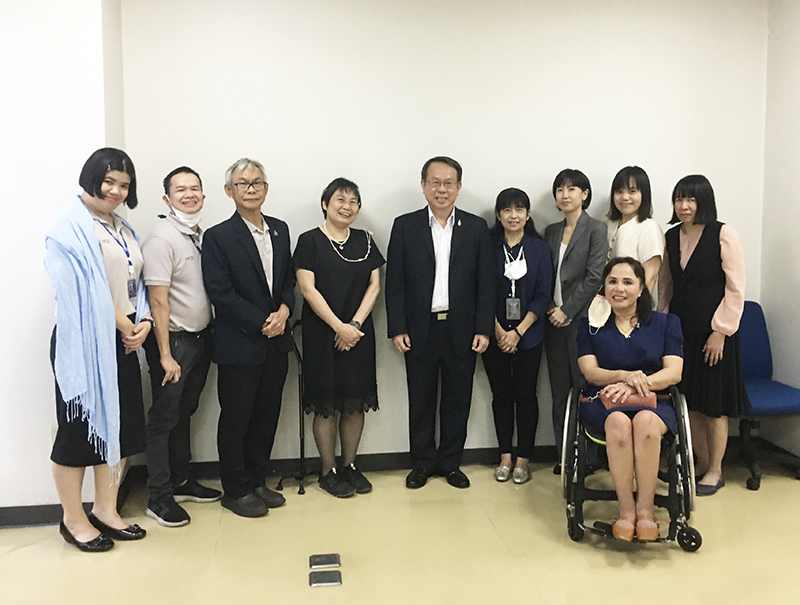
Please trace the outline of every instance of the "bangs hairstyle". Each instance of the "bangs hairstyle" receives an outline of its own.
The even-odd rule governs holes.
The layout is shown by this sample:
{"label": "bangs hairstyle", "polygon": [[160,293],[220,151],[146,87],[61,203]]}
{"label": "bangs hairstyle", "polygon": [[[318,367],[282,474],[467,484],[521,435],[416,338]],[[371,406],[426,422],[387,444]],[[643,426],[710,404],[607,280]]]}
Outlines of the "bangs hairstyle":
{"label": "bangs hairstyle", "polygon": [[674,208],[675,200],[685,198],[695,198],[697,207],[694,224],[709,224],[717,221],[717,211],[715,201],[715,195],[712,187],[708,179],[702,175],[690,175],[680,179],[674,188],[672,193],[673,213],[669,223],[672,224],[680,222]]}
{"label": "bangs hairstyle", "polygon": [[632,257],[616,257],[607,262],[603,270],[602,277],[602,286],[599,293],[601,296],[605,296],[605,282],[612,269],[617,265],[622,264],[626,264],[630,266],[642,287],[642,292],[637,301],[636,310],[638,321],[641,325],[647,326],[651,323],[653,314],[652,305],[652,297],[646,283],[645,271],[641,263]]}
{"label": "bangs hairstyle", "polygon": [[331,199],[336,192],[341,190],[342,192],[351,193],[356,197],[359,210],[361,209],[361,198],[359,189],[356,183],[345,178],[340,177],[333,180],[323,191],[321,197],[321,204],[323,216],[327,219],[327,212],[324,205],[329,204]]}
{"label": "bangs hairstyle", "polygon": [[443,163],[455,169],[457,173],[457,182],[461,184],[462,176],[462,166],[455,160],[447,156],[436,156],[426,161],[421,170],[421,180],[426,181],[429,167],[433,163]]}
{"label": "bangs hairstyle", "polygon": [[640,166],[626,166],[617,173],[612,182],[607,217],[614,222],[622,219],[622,214],[616,206],[614,202],[614,196],[617,191],[634,186],[641,192],[641,204],[637,212],[638,221],[642,222],[648,218],[653,218],[651,186],[648,175]]}
{"label": "bangs hairstyle", "polygon": [[250,167],[258,169],[261,173],[263,180],[267,183],[267,176],[263,165],[258,161],[248,158],[241,158],[235,162],[226,170],[225,177],[225,184],[229,187],[233,186],[232,179],[233,173]]}
{"label": "bangs hairstyle", "polygon": [[588,191],[588,197],[583,201],[582,208],[587,209],[591,203],[592,193],[590,182],[587,176],[579,170],[575,169],[563,169],[556,177],[553,183],[552,190],[553,199],[556,199],[556,190],[560,187],[567,185],[577,186],[583,191]]}
{"label": "bangs hairstyle", "polygon": [[201,177],[196,171],[189,167],[185,166],[181,166],[173,170],[164,178],[163,183],[164,193],[168,196],[171,185],[171,181],[173,177],[179,174],[191,174],[197,177],[200,185],[201,191],[203,186]]}
{"label": "bangs hairstyle", "polygon": [[542,239],[541,235],[536,231],[534,223],[530,213],[531,206],[529,197],[523,190],[516,188],[507,188],[500,192],[497,197],[494,211],[495,215],[495,222],[490,231],[494,235],[503,235],[504,229],[499,218],[499,214],[503,210],[511,207],[515,207],[527,210],[530,216],[524,226],[524,233]]}
{"label": "bangs hairstyle", "polygon": [[88,158],[81,171],[79,179],[79,186],[90,195],[104,200],[101,190],[101,187],[106,175],[110,171],[117,171],[126,173],[131,178],[127,196],[124,203],[129,209],[134,209],[138,204],[135,169],[132,160],[124,151],[111,147],[98,149]]}

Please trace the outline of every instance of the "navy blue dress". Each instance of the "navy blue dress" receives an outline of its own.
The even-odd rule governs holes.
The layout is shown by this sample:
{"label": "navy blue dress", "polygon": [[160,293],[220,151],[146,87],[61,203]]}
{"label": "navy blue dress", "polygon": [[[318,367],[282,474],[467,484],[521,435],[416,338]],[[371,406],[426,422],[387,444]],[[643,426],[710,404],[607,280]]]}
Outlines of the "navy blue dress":
{"label": "navy blue dress", "polygon": [[[599,367],[609,370],[643,371],[648,376],[662,370],[662,356],[683,356],[683,340],[680,321],[676,315],[654,312],[650,326],[638,325],[628,337],[619,332],[612,314],[604,326],[598,329],[590,328],[586,318],[582,319],[577,336],[578,356],[594,355],[597,359]],[[606,419],[612,410],[606,410],[598,397],[587,403],[581,403],[581,413],[585,421],[595,428],[602,430]],[[677,420],[674,409],[668,401],[658,400],[655,412],[673,435],[677,433]],[[648,408],[636,406],[624,406],[613,410],[634,413]],[[584,393],[588,398],[597,394],[600,388],[589,384]]]}

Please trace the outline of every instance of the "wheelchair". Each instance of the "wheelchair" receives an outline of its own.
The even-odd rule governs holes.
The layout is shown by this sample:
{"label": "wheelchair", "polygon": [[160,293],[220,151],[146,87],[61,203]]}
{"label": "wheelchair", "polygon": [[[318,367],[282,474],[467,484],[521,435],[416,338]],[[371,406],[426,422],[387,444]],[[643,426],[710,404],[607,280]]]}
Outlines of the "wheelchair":
{"label": "wheelchair", "polygon": [[[584,519],[584,503],[588,501],[616,501],[616,492],[612,490],[591,489],[586,487],[586,477],[597,469],[589,467],[590,450],[600,453],[605,447],[604,435],[589,427],[582,421],[580,411],[580,392],[573,389],[568,397],[562,446],[561,474],[563,494],[566,501],[567,528],[569,537],[574,541],[581,541],[587,531],[607,537],[612,538],[612,525],[598,520],[589,526]],[[694,528],[688,525],[695,498],[695,475],[688,415],[685,398],[674,386],[668,391],[678,419],[678,433],[673,437],[669,432],[662,438],[659,480],[667,484],[667,494],[658,493],[664,490],[658,489],[655,498],[655,506],[668,510],[670,520],[666,537],[661,534],[656,542],[676,541],[685,552],[696,552],[702,544],[701,534]]]}

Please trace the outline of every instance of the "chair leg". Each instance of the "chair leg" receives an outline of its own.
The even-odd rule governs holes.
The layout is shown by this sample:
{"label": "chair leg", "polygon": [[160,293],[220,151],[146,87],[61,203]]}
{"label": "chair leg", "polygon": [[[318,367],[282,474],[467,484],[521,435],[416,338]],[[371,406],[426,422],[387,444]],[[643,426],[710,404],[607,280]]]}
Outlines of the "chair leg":
{"label": "chair leg", "polygon": [[759,422],[746,418],[742,418],[739,425],[740,431],[741,451],[741,457],[748,467],[751,473],[751,477],[746,481],[747,488],[751,490],[759,490],[762,475],[760,466],[755,456],[755,450],[751,433],[753,428],[758,428]]}

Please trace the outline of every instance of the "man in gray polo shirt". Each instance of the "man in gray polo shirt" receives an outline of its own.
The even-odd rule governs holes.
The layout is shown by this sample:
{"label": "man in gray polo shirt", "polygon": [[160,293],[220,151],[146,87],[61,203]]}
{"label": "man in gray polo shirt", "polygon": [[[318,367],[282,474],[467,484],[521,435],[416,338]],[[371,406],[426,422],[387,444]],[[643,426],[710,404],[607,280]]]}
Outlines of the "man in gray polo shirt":
{"label": "man in gray polo shirt", "polygon": [[190,417],[197,409],[211,360],[211,338],[210,334],[211,308],[202,282],[200,213],[205,198],[200,177],[193,169],[183,166],[168,173],[163,182],[165,194],[163,198],[169,210],[142,245],[145,284],[148,288],[155,327],[144,346],[150,370],[153,402],[148,415],[146,456],[150,497],[146,514],[168,528],[189,524],[190,516],[178,503],[183,501],[212,502],[221,498],[221,492],[201,485],[189,474],[190,450]]}

